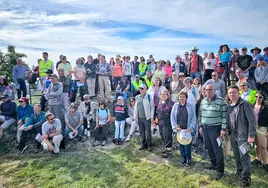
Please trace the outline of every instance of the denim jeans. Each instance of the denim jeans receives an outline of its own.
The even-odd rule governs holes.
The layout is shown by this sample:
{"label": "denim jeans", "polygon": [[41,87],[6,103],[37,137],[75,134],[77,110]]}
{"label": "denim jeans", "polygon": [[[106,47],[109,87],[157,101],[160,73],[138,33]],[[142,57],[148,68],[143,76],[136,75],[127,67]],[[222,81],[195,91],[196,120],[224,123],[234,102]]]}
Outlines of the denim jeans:
{"label": "denim jeans", "polygon": [[200,72],[196,72],[194,73],[190,73],[190,76],[192,79],[199,78],[200,82],[201,80],[201,73]]}
{"label": "denim jeans", "polygon": [[184,145],[180,144],[180,151],[182,158],[186,159],[187,160],[191,160],[191,151],[192,143],[191,143],[187,145]]}
{"label": "denim jeans", "polygon": [[[83,133],[84,130],[84,126],[82,124],[78,129],[78,136],[80,136],[81,137]],[[69,133],[73,131],[70,129],[68,129],[70,128],[66,126],[65,129],[65,135],[67,139]]]}
{"label": "denim jeans", "polygon": [[116,120],[115,123],[115,137],[113,138],[118,139],[118,138],[122,139],[124,138],[124,134],[125,122],[126,124],[125,120],[119,121]]}

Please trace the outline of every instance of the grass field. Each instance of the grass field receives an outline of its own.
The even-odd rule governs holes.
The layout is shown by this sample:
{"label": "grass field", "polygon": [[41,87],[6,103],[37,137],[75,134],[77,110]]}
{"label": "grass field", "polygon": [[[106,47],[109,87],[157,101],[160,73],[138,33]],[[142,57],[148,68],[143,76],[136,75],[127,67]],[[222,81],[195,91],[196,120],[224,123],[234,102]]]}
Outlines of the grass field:
{"label": "grass field", "polygon": [[[208,187],[212,188],[221,187],[239,187],[239,180],[233,175],[235,164],[234,160],[226,162],[226,176],[219,181],[212,180],[216,172],[203,169],[206,161],[202,161],[198,155],[193,156],[194,162],[190,168],[184,167],[179,164],[180,157],[178,152],[173,152],[173,154],[167,161],[159,158],[161,141],[156,137],[153,142],[160,146],[152,152],[137,150],[138,142],[137,140],[120,148],[116,146],[109,147],[105,149],[99,148],[80,148],[76,151],[63,152],[58,156],[54,156],[48,153],[38,154],[37,155],[27,154],[21,156],[1,153],[0,160],[0,187],[56,187],[101,187],[99,188],[108,187],[130,187],[137,188],[141,187],[160,188],[165,187],[169,188],[186,187]],[[268,176],[262,168],[253,166],[253,188],[268,187],[267,180]]]}

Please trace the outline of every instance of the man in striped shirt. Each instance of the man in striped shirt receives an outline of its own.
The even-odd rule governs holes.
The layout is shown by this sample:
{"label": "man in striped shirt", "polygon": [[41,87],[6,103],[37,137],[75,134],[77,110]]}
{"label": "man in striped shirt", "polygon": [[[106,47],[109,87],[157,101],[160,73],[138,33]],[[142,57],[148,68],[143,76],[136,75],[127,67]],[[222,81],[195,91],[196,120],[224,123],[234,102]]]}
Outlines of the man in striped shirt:
{"label": "man in striped shirt", "polygon": [[199,120],[200,127],[199,132],[204,135],[205,142],[205,146],[208,151],[211,163],[212,164],[206,168],[208,169],[217,171],[215,179],[218,180],[222,178],[224,174],[224,160],[222,146],[222,138],[225,134],[226,127],[227,105],[224,100],[224,99],[220,97],[215,94],[215,86],[209,83],[206,87],[206,93],[207,97],[202,100],[200,105]]}

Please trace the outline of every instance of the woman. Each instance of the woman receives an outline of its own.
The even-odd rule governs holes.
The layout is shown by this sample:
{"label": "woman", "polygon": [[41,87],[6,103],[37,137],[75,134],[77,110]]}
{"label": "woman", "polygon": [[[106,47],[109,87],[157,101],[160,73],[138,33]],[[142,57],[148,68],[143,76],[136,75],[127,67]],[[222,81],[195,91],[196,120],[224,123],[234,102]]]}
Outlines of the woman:
{"label": "woman", "polygon": [[160,94],[163,90],[167,89],[163,86],[162,87],[162,82],[160,78],[159,77],[155,77],[153,80],[153,86],[150,87],[147,92],[150,96],[151,99],[153,100],[155,108],[154,117],[155,118],[156,116],[156,110],[160,100]]}
{"label": "woman", "polygon": [[231,54],[230,49],[228,45],[226,44],[225,44],[221,46],[220,47],[221,54],[219,58],[219,63],[220,67],[224,67],[224,72],[222,76],[222,80],[223,80],[227,83],[228,80],[228,85],[226,86],[230,86],[229,73],[229,63],[231,59],[232,56],[232,52]]}
{"label": "woman", "polygon": [[113,68],[112,74],[113,80],[114,88],[116,88],[119,82],[123,76],[124,74],[124,69],[119,58],[116,58],[116,62]]}
{"label": "woman", "polygon": [[100,146],[98,145],[104,146],[106,145],[107,133],[108,126],[110,119],[110,113],[109,109],[106,108],[106,104],[104,101],[100,101],[99,103],[99,107],[96,112],[96,126],[94,130],[96,130],[95,135],[95,141],[93,144],[93,146]]}
{"label": "woman", "polygon": [[171,152],[172,146],[172,128],[170,118],[170,114],[174,103],[170,98],[170,96],[168,90],[164,90],[162,91],[161,92],[161,100],[157,108],[157,113],[156,122],[158,122],[160,135],[164,143],[165,147],[162,157],[164,158],[168,158],[168,156]]}
{"label": "woman", "polygon": [[[171,112],[171,116],[170,116],[172,128],[175,132],[179,132],[184,129],[188,132],[189,132],[193,134],[195,129],[196,123],[196,115],[193,106],[188,103],[187,100],[188,97],[187,92],[180,91],[179,96],[179,102],[175,104],[174,105]],[[190,167],[191,161],[191,151],[192,143],[185,145],[180,144],[180,152],[182,157],[181,162],[181,164],[185,164]]]}
{"label": "woman", "polygon": [[194,87],[199,91],[200,91],[202,86],[201,87],[200,79],[199,78],[195,78],[193,81],[193,87]]}
{"label": "woman", "polygon": [[248,83],[246,82],[241,82],[239,86],[240,90],[240,97],[247,101],[251,104],[253,105],[256,101],[255,96],[257,91],[255,90],[250,89]]}
{"label": "woman", "polygon": [[178,94],[184,87],[183,81],[184,77],[184,74],[183,73],[179,73],[179,76],[177,72],[173,72],[172,75],[172,81],[170,85],[171,99],[174,103],[178,102]]}
{"label": "woman", "polygon": [[83,101],[83,97],[85,93],[85,86],[86,70],[84,66],[83,67],[83,62],[81,58],[78,58],[76,62],[76,66],[74,68],[74,75],[75,79],[74,90],[73,94],[70,100],[72,101],[70,102],[75,102],[76,98],[76,96],[78,89],[79,89],[81,101]]}
{"label": "woman", "polygon": [[165,80],[165,84],[164,84],[167,89],[169,90],[169,86],[171,81],[172,75],[172,68],[171,64],[169,60],[168,59],[165,63],[164,68],[163,68],[165,72],[166,75]]}
{"label": "woman", "polygon": [[96,76],[97,78],[96,71],[96,66],[93,62],[93,58],[90,54],[87,58],[88,60],[84,65],[84,66],[86,70],[86,81],[87,85],[88,93],[91,99],[95,96],[95,92]]}
{"label": "woman", "polygon": [[197,100],[198,99],[200,94],[199,93],[199,92],[196,88],[192,86],[193,83],[193,79],[190,77],[186,77],[183,81],[183,82],[185,86],[181,91],[182,91],[186,92],[188,96],[187,98],[187,102],[192,105],[195,110],[195,108]]}
{"label": "woman", "polygon": [[211,76],[212,72],[216,70],[215,60],[215,56],[213,52],[210,52],[209,56],[204,60],[204,71],[205,69],[204,78],[204,83],[208,80],[212,78]]}
{"label": "woman", "polygon": [[257,90],[259,90],[265,92],[267,95],[268,93],[268,67],[266,63],[262,57],[261,57],[258,62],[257,67],[255,70],[255,74],[254,74],[256,82],[256,86]]}
{"label": "woman", "polygon": [[257,124],[256,133],[257,133],[256,138],[257,136],[256,143],[256,158],[254,161],[254,163],[260,164],[262,163],[263,164],[263,168],[268,172],[268,159],[267,144],[267,140],[268,132],[267,134],[268,120],[268,105],[265,104],[266,95],[262,91],[258,91],[256,94],[256,102],[254,105],[254,111]]}
{"label": "woman", "polygon": [[[112,57],[111,56],[109,63],[111,71],[112,72],[113,72],[113,68],[115,64],[114,58]],[[112,75],[109,75],[109,79],[111,84],[111,91],[114,91],[115,89],[113,82]],[[119,56],[115,57],[120,59],[122,57]]]}
{"label": "woman", "polygon": [[162,83],[164,83],[166,75],[166,72],[164,71],[162,63],[159,61],[156,63],[156,71],[154,73],[154,77],[159,77],[161,79]]}
{"label": "woman", "polygon": [[126,123],[130,125],[130,128],[129,133],[126,139],[127,142],[130,141],[131,138],[136,129],[138,130],[138,125],[136,121],[134,121],[134,111],[135,101],[135,97],[131,97],[129,102],[128,111],[128,116],[130,116],[126,119]]}

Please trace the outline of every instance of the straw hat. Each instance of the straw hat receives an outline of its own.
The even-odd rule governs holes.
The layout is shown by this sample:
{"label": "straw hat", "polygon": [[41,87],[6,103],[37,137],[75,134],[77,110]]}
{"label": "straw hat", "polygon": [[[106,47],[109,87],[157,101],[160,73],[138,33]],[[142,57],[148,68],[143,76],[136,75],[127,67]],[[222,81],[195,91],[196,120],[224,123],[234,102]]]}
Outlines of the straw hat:
{"label": "straw hat", "polygon": [[192,139],[192,137],[191,133],[186,131],[186,129],[185,129],[181,130],[181,131],[177,133],[177,140],[180,144],[185,145],[187,145],[191,143]]}

